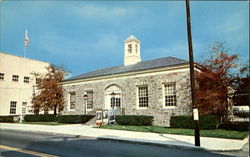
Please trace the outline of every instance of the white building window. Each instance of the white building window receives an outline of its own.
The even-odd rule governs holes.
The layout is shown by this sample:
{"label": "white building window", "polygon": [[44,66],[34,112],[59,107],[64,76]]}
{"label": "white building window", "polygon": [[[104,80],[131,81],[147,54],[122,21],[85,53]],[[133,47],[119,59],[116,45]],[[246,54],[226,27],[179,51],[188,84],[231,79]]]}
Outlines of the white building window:
{"label": "white building window", "polygon": [[17,102],[15,101],[11,101],[10,104],[10,114],[16,114],[16,106]]}
{"label": "white building window", "polygon": [[111,103],[111,108],[116,107],[121,107],[121,98],[120,97],[114,98],[116,97],[113,97],[110,99]]}
{"label": "white building window", "polygon": [[132,44],[128,44],[128,53],[132,53]]}
{"label": "white building window", "polygon": [[76,96],[75,92],[71,92],[70,94],[69,92],[69,109],[71,110],[75,110],[76,100]]}
{"label": "white building window", "polygon": [[135,47],[136,55],[138,52],[138,45],[136,43]]}
{"label": "white building window", "polygon": [[4,80],[4,73],[0,73],[0,80]]}
{"label": "white building window", "polygon": [[41,80],[40,78],[36,78],[36,84],[38,84],[42,81]]}
{"label": "white building window", "polygon": [[165,107],[174,106],[176,106],[176,85],[175,83],[171,83],[169,84],[165,84],[164,87]]}
{"label": "white building window", "polygon": [[93,91],[87,91],[87,109],[93,109]]}
{"label": "white building window", "polygon": [[29,79],[31,78],[27,77],[24,77],[24,83],[29,83]]}
{"label": "white building window", "polygon": [[12,75],[12,81],[17,82],[18,82],[19,76],[17,75]]}
{"label": "white building window", "polygon": [[146,86],[140,86],[142,87],[138,87],[138,98],[139,104],[138,102],[139,106],[140,107],[148,107],[148,87]]}

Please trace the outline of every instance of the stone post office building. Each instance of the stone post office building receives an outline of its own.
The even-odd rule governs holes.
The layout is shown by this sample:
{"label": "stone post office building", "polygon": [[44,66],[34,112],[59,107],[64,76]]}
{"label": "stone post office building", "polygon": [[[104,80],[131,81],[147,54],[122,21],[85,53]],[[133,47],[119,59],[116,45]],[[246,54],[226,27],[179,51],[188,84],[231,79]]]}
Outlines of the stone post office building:
{"label": "stone post office building", "polygon": [[[191,114],[191,93],[190,88],[189,65],[188,61],[172,57],[167,57],[144,61],[141,61],[140,53],[140,41],[133,36],[131,36],[124,41],[124,65],[111,67],[97,70],[85,73],[68,79],[63,82],[64,95],[66,104],[64,109],[63,114],[94,114],[97,109],[109,109],[116,108],[118,114],[129,115],[149,115],[154,116],[154,125],[169,126],[170,115],[178,115]],[[87,96],[87,100],[83,95]]]}

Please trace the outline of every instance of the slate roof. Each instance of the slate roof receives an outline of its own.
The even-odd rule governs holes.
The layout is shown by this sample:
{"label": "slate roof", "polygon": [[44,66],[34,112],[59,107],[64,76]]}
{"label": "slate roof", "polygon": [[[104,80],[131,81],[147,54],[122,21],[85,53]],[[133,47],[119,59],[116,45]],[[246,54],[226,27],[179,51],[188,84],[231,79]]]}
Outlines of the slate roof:
{"label": "slate roof", "polygon": [[80,79],[91,78],[99,76],[104,76],[116,74],[131,72],[145,70],[163,67],[178,65],[187,64],[188,62],[188,61],[172,57],[166,57],[162,58],[154,59],[152,60],[142,61],[135,64],[129,65],[123,66],[125,65],[111,67],[107,68],[100,69],[92,71],[75,76],[68,79],[64,80],[64,82],[74,80]]}

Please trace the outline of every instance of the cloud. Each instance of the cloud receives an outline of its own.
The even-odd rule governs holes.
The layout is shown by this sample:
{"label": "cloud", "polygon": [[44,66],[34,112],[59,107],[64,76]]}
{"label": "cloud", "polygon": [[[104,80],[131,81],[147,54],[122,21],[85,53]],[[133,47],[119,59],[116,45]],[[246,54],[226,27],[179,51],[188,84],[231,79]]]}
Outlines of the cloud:
{"label": "cloud", "polygon": [[55,55],[63,56],[79,54],[80,52],[79,45],[81,45],[81,43],[80,42],[73,39],[68,38],[62,35],[57,34],[52,32],[48,32],[48,33],[41,35],[38,37],[38,41],[39,47],[40,47],[45,50],[45,52],[49,53],[50,55],[57,56]]}
{"label": "cloud", "polygon": [[180,41],[173,43],[174,44],[167,46],[169,47],[155,48],[149,49],[145,51],[145,55],[146,59],[153,58],[167,57],[170,56],[179,58],[183,59],[187,59],[188,54],[188,50],[187,43],[184,42],[186,41]]}
{"label": "cloud", "polygon": [[73,9],[75,10],[73,10],[76,15],[87,18],[102,19],[111,19],[115,18],[126,17],[130,15],[135,14],[136,10],[135,10],[132,8],[120,7],[114,6],[110,6],[92,5],[85,5],[81,6],[78,6]]}

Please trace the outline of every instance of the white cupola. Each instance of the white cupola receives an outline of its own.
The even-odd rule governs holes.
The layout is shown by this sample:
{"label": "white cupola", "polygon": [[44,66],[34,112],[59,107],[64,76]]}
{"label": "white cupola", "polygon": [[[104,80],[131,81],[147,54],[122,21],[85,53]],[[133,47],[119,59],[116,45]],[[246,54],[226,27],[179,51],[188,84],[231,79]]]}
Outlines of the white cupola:
{"label": "white cupola", "polygon": [[137,63],[141,61],[140,52],[140,41],[134,37],[132,34],[131,36],[127,38],[124,42],[124,66],[129,65]]}

